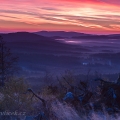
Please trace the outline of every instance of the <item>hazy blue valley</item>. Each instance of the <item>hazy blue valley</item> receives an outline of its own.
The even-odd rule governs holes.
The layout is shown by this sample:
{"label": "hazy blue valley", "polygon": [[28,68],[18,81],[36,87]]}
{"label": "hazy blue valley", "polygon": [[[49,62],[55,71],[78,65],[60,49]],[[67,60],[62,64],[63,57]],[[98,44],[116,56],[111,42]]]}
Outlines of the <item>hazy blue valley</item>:
{"label": "hazy blue valley", "polygon": [[119,62],[120,56],[120,35],[93,35],[81,33],[69,32],[60,31],[58,32],[52,32],[43,31],[35,33],[22,32],[5,34],[1,34],[3,38],[6,42],[8,47],[12,50],[13,53],[19,57],[19,61],[18,63],[20,67],[20,71],[19,75],[21,75],[27,78],[28,80],[32,79],[39,81],[40,77],[44,76],[47,72],[49,72],[55,76],[57,75],[61,75],[63,73],[67,70],[71,71],[76,75],[86,75],[89,70],[91,75],[94,75],[96,72],[100,74],[105,74],[102,76],[107,76],[111,78],[110,74],[111,75],[118,74],[120,71],[120,66]]}

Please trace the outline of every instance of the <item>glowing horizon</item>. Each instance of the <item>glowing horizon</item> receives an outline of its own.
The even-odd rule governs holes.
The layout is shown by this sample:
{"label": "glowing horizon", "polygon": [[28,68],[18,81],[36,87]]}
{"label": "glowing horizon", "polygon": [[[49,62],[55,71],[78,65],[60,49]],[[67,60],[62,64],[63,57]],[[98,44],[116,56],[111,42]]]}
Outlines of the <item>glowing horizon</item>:
{"label": "glowing horizon", "polygon": [[34,0],[34,2],[31,0],[1,0],[0,9],[0,32],[7,32],[24,31],[28,31],[28,32],[45,30],[48,31],[72,31],[88,33],[101,34],[111,34],[111,33],[115,34],[120,33],[120,1],[116,0],[113,1],[109,0],[46,0],[42,1],[38,0]]}

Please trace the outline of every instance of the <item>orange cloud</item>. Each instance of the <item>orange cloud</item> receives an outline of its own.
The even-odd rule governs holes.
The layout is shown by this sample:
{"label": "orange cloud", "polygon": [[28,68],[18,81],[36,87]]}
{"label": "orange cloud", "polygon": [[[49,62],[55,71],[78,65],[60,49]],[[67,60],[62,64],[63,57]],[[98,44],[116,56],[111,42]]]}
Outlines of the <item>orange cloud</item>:
{"label": "orange cloud", "polygon": [[[120,12],[119,1],[115,0],[113,1],[115,2],[110,2],[110,0],[46,0],[42,1],[38,0],[34,0],[34,2],[31,0],[2,0],[0,6],[0,22],[1,26],[0,31],[5,31],[5,29],[12,30],[26,30],[30,31],[45,30],[62,30],[73,31],[71,30],[82,32],[99,32],[103,31],[103,33],[116,32],[118,33],[120,30]],[[118,3],[118,4],[115,3],[119,2]]]}

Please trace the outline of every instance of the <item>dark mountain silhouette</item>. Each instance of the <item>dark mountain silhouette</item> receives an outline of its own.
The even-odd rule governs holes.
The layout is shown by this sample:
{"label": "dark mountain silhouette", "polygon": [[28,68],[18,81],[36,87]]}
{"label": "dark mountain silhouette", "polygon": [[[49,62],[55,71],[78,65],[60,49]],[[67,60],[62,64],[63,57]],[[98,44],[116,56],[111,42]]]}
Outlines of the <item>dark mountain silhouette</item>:
{"label": "dark mountain silhouette", "polygon": [[0,34],[7,43],[7,45],[15,51],[31,52],[48,53],[46,54],[51,53],[69,53],[73,52],[77,50],[78,51],[87,51],[89,50],[80,46],[76,46],[67,44],[64,43],[48,37],[40,36],[42,35],[37,35],[33,33],[25,32],[16,32],[16,33]]}
{"label": "dark mountain silhouette", "polygon": [[56,47],[63,46],[61,47],[66,46],[68,46],[55,40],[51,38],[42,36],[41,35],[37,35],[33,33],[25,32],[17,32],[15,33],[1,34],[0,34],[3,38],[4,40],[10,44],[10,43],[18,45],[22,45],[22,46],[26,45],[26,47],[29,46],[29,47],[32,46],[37,45],[36,48],[37,46],[42,47],[52,47],[53,49],[53,46],[58,46]]}
{"label": "dark mountain silhouette", "polygon": [[5,40],[8,42],[14,42],[12,41],[23,42],[21,41],[28,42],[35,42],[44,41],[44,40],[48,41],[57,42],[53,40],[55,39],[53,39],[39,35],[33,33],[25,32],[16,32],[14,33],[0,34],[4,39]]}

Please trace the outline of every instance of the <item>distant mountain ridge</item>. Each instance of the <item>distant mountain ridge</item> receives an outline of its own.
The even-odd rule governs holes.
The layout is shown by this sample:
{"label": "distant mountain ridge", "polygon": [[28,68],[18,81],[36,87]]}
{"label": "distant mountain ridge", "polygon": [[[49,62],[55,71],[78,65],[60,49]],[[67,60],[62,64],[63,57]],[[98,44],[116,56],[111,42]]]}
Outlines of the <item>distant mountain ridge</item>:
{"label": "distant mountain ridge", "polygon": [[90,36],[91,34],[80,33],[76,32],[72,32],[58,31],[37,31],[39,32],[35,32],[35,34],[49,37],[57,37],[70,38],[74,36]]}
{"label": "distant mountain ridge", "polygon": [[120,34],[113,34],[103,35],[89,34],[76,32],[72,32],[58,31],[37,31],[39,32],[35,32],[35,34],[44,36],[49,37],[56,39],[63,38],[70,38],[81,39],[79,38],[88,39],[101,39],[105,38],[106,40],[106,38],[111,39],[119,39],[120,38]]}
{"label": "distant mountain ridge", "polygon": [[[120,41],[120,34],[115,34],[101,35],[87,34],[83,33],[73,32],[57,31],[39,31],[41,32],[36,32],[32,33],[28,32],[22,32],[8,33],[0,34],[4,39],[5,41],[10,42],[14,41],[25,42],[25,41],[28,42],[33,42],[34,39],[34,42],[44,42],[51,43],[52,41],[53,45],[55,42],[55,44],[59,44],[58,43],[59,42],[54,39],[58,39],[70,38],[77,39],[96,39],[94,40],[101,39],[119,39]],[[61,44],[63,43],[59,43],[60,44]]]}
{"label": "distant mountain ridge", "polygon": [[16,36],[25,36],[23,37],[28,39],[30,37],[31,40],[31,37],[35,39],[40,39],[41,36],[42,39],[46,39],[46,38],[50,40],[51,38],[51,40],[58,39],[66,38],[70,38],[81,39],[79,38],[86,39],[100,39],[104,38],[107,39],[105,38],[112,39],[120,39],[120,34],[114,34],[102,35],[90,34],[75,32],[58,31],[40,31],[36,32],[31,32],[33,33],[29,32],[22,32],[6,33],[0,33],[0,35],[5,36],[5,39],[8,35],[11,39],[14,35],[14,39],[15,37],[19,38]]}

